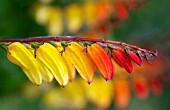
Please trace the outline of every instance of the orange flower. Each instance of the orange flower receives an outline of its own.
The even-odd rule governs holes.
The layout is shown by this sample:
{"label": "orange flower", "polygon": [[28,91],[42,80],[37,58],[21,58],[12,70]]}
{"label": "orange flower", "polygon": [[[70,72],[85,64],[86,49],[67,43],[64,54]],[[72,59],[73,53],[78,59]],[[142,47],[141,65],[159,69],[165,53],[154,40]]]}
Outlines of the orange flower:
{"label": "orange flower", "polygon": [[130,93],[129,82],[125,79],[116,77],[118,78],[116,80],[115,78],[114,84],[113,88],[114,86],[114,93],[115,103],[116,107],[121,108],[125,108],[128,104],[130,100]]}
{"label": "orange flower", "polygon": [[85,52],[83,46],[80,45],[76,42],[70,42],[68,45],[68,47],[65,47],[65,52],[62,53],[65,54],[67,58],[74,66],[82,77],[84,79],[90,84],[92,82],[94,75],[94,65],[87,53]]}
{"label": "orange flower", "polygon": [[113,76],[113,65],[109,54],[102,48],[97,44],[92,44],[90,47],[89,45],[87,49],[88,55],[89,55],[91,59],[94,63],[99,71],[103,77],[104,78],[107,80],[111,79]]}

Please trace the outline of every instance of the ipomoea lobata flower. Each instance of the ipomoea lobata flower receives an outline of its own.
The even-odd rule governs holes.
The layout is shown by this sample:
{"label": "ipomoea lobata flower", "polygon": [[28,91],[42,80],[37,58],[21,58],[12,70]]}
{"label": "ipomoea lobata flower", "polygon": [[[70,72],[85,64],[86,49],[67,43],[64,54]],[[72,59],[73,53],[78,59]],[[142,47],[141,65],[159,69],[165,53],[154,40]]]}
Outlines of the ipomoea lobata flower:
{"label": "ipomoea lobata flower", "polygon": [[103,77],[104,78],[107,80],[111,79],[113,76],[114,71],[113,70],[113,66],[110,55],[109,54],[109,53],[97,44],[93,44],[87,47],[87,52],[91,59],[94,63],[99,71]]}
{"label": "ipomoea lobata flower", "polygon": [[50,70],[55,78],[59,83],[61,86],[65,86],[68,83],[69,79],[68,73],[68,69],[66,65],[67,62],[64,59],[61,55],[61,53],[52,45],[48,43],[45,43],[38,48],[37,49],[36,54],[38,59]]}
{"label": "ipomoea lobata flower", "polygon": [[15,42],[11,44],[7,47],[8,49],[7,58],[12,62],[17,65],[20,66],[27,76],[31,82],[32,82],[37,85],[40,85],[42,82],[41,69],[38,63],[30,51],[22,44],[18,42]]}

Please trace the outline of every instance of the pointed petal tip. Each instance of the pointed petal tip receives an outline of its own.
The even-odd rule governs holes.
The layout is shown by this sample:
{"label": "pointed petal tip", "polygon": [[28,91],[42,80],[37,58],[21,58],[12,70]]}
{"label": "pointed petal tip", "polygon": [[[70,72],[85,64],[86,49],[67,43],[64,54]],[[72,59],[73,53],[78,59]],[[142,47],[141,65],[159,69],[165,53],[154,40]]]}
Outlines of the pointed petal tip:
{"label": "pointed petal tip", "polygon": [[111,78],[113,77],[111,77],[103,78],[107,81],[113,79]]}
{"label": "pointed petal tip", "polygon": [[132,72],[132,70],[126,70],[130,75]]}
{"label": "pointed petal tip", "polygon": [[63,88],[68,84],[61,84],[61,87]]}
{"label": "pointed petal tip", "polygon": [[86,82],[90,85],[92,82],[93,81],[88,81]]}
{"label": "pointed petal tip", "polygon": [[69,78],[69,82],[71,82],[77,77],[75,76],[71,78]]}
{"label": "pointed petal tip", "polygon": [[60,85],[64,88],[67,84],[68,83],[63,84],[65,83],[61,84]]}
{"label": "pointed petal tip", "polygon": [[39,82],[38,82],[33,83],[38,86],[40,86],[42,84],[42,80]]}
{"label": "pointed petal tip", "polygon": [[40,86],[42,84],[35,84],[36,86]]}
{"label": "pointed petal tip", "polygon": [[50,84],[52,81],[52,80],[50,80],[46,82],[48,83],[46,84]]}
{"label": "pointed petal tip", "polygon": [[74,79],[69,79],[69,82],[72,82],[73,80]]}

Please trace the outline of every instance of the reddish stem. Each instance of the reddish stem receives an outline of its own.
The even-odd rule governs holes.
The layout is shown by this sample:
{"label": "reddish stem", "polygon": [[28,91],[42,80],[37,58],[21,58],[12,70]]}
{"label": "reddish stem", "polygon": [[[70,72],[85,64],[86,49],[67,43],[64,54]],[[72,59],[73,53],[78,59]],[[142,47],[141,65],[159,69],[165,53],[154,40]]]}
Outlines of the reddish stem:
{"label": "reddish stem", "polygon": [[71,41],[82,42],[86,41],[88,42],[101,44],[102,43],[117,45],[123,46],[127,46],[134,49],[139,50],[142,52],[147,53],[148,53],[152,54],[156,56],[157,53],[154,51],[149,51],[145,49],[140,48],[134,45],[129,44],[122,42],[110,40],[101,39],[97,39],[85,38],[74,36],[38,36],[40,37],[36,37],[22,38],[0,38],[0,42],[20,42],[24,43],[35,42],[39,42],[54,41]]}

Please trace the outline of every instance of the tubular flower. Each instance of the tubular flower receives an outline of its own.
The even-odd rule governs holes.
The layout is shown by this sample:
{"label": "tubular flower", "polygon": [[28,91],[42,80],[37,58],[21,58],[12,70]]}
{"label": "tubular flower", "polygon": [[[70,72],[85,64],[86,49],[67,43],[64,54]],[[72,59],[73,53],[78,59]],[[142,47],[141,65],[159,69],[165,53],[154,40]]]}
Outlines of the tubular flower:
{"label": "tubular flower", "polygon": [[[72,63],[68,60],[67,59],[66,55],[64,54],[62,54],[62,56],[65,62],[66,62],[65,65],[67,66],[68,70],[69,81],[73,81],[74,80],[76,76],[76,72],[75,68]],[[57,51],[61,51],[59,52],[63,51],[63,47],[61,46],[61,42],[54,44],[58,46],[55,47],[59,50]]]}
{"label": "tubular flower", "polygon": [[136,55],[137,54],[132,51],[131,50],[127,51],[127,52],[129,56],[137,65],[141,66],[142,62],[138,56]]}
{"label": "tubular flower", "polygon": [[71,45],[65,48],[65,52],[62,54],[65,54],[70,61],[75,67],[82,77],[84,79],[90,84],[92,82],[94,75],[94,65],[90,59],[87,53],[85,52],[83,47],[77,43],[75,42],[71,42],[67,45]]}
{"label": "tubular flower", "polygon": [[85,97],[87,97],[87,101],[88,99],[91,103],[96,104],[98,108],[101,108],[101,110],[107,110],[110,104],[111,104],[111,100],[113,95],[112,94],[112,90],[113,84],[111,80],[110,80],[106,82],[105,81],[102,77],[95,77],[93,82],[90,86],[85,83],[79,81],[82,85],[82,89],[84,89],[85,93]]}
{"label": "tubular flower", "polygon": [[149,89],[148,84],[146,78],[145,78],[142,76],[138,75],[138,80],[137,78],[133,78],[134,88],[135,93],[138,98],[143,100],[147,98],[149,93]]}
{"label": "tubular flower", "polygon": [[119,65],[124,68],[127,72],[131,73],[133,69],[133,68],[129,55],[125,55],[127,54],[123,51],[124,50],[119,47],[114,47],[116,48],[112,50],[112,55],[114,59],[117,63]]}
{"label": "tubular flower", "polygon": [[115,9],[115,13],[120,20],[125,20],[128,16],[128,12],[126,8],[124,3],[122,2],[115,2],[114,5]]}
{"label": "tubular flower", "polygon": [[[37,61],[37,65],[40,67],[41,71],[42,78],[45,82],[49,83],[53,80],[53,76],[51,72],[48,68],[45,67],[45,65],[43,65],[41,61],[37,58],[34,59]],[[34,55],[34,49],[32,48],[30,47],[32,46],[28,47],[29,51],[33,54],[31,55]]]}
{"label": "tubular flower", "polygon": [[50,70],[55,78],[59,83],[60,85],[65,86],[68,82],[69,79],[68,74],[68,69],[66,65],[66,63],[64,59],[61,55],[60,53],[55,47],[48,43],[45,43],[42,45],[38,48],[37,47],[36,55],[37,53],[37,58]]}
{"label": "tubular flower", "polygon": [[117,78],[114,82],[114,90],[113,88],[114,92],[115,103],[116,107],[121,108],[125,108],[128,104],[130,100],[130,93],[129,82],[125,79],[121,78]]}
{"label": "tubular flower", "polygon": [[113,66],[110,56],[103,48],[96,44],[92,44],[90,47],[89,45],[87,49],[88,55],[89,55],[91,59],[94,63],[99,71],[103,77],[104,78],[107,80],[111,79],[113,76],[113,71],[114,73],[113,68]]}
{"label": "tubular flower", "polygon": [[7,47],[8,49],[7,58],[12,62],[17,65],[20,66],[27,76],[31,82],[32,82],[37,85],[40,85],[42,82],[41,70],[38,64],[38,62],[37,62],[32,54],[25,46],[18,42],[15,42],[11,44]]}
{"label": "tubular flower", "polygon": [[162,86],[160,80],[159,82],[158,78],[154,78],[150,79],[150,83],[149,81],[151,90],[152,91],[154,95],[158,95],[161,94],[162,90]]}

